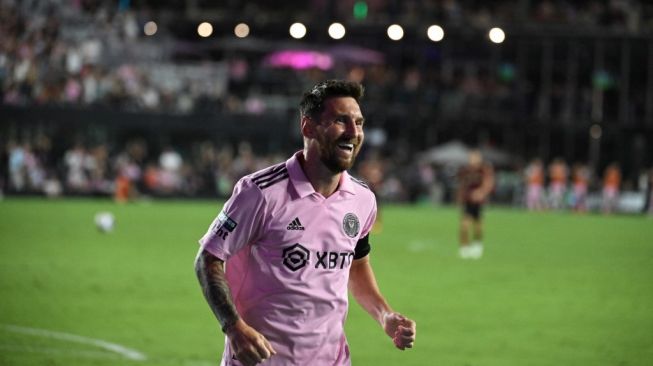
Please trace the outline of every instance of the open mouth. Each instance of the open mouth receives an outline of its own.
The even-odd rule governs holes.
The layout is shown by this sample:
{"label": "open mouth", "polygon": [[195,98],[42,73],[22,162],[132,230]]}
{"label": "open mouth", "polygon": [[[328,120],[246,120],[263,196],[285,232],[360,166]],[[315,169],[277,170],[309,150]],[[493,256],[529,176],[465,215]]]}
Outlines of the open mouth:
{"label": "open mouth", "polygon": [[340,143],[336,146],[342,150],[349,152],[353,152],[354,148],[354,144],[350,143]]}

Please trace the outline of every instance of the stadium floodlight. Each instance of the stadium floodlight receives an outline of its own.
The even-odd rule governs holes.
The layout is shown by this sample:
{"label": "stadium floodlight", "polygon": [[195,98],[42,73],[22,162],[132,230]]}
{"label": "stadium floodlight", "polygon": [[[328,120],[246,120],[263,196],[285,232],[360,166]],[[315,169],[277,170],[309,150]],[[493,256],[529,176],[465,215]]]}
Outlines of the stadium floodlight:
{"label": "stadium floodlight", "polygon": [[494,27],[489,31],[488,35],[490,40],[494,43],[498,44],[502,43],[505,39],[505,35],[504,31],[500,28],[498,27]]}
{"label": "stadium floodlight", "polygon": [[307,31],[307,30],[304,24],[297,22],[291,25],[289,29],[289,32],[292,37],[296,39],[300,39],[304,37],[306,35]]}
{"label": "stadium floodlight", "polygon": [[211,24],[207,22],[203,22],[198,26],[197,31],[199,35],[200,36],[205,38],[210,36],[213,32],[213,28]]}
{"label": "stadium floodlight", "polygon": [[427,30],[427,34],[428,38],[432,41],[437,42],[441,41],[444,37],[444,31],[442,27],[438,25],[431,25]]}
{"label": "stadium floodlight", "polygon": [[144,26],[144,34],[147,36],[152,36],[155,34],[156,34],[158,28],[156,22],[152,21],[148,21]]}
{"label": "stadium floodlight", "polygon": [[343,38],[346,33],[346,30],[344,26],[340,23],[333,23],[329,26],[328,30],[328,34],[329,34],[331,38],[338,40]]}
{"label": "stadium floodlight", "polygon": [[249,35],[250,31],[250,30],[249,26],[245,23],[240,23],[235,26],[234,30],[234,34],[239,38],[245,38]]}
{"label": "stadium floodlight", "polygon": [[402,39],[404,35],[404,31],[402,27],[400,25],[396,24],[391,24],[387,29],[387,33],[388,37],[392,40],[397,41]]}

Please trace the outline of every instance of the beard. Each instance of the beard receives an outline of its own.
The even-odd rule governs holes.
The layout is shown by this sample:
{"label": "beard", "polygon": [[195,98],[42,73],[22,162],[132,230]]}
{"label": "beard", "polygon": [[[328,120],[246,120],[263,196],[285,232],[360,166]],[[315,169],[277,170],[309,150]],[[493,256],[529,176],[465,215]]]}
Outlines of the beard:
{"label": "beard", "polygon": [[[354,164],[356,158],[360,150],[362,140],[353,141],[349,139],[340,139],[335,141],[320,141],[320,159],[325,166],[333,173],[340,173],[351,168]],[[350,158],[346,159],[339,156],[338,152],[340,149],[337,144],[342,143],[354,143],[354,148]]]}

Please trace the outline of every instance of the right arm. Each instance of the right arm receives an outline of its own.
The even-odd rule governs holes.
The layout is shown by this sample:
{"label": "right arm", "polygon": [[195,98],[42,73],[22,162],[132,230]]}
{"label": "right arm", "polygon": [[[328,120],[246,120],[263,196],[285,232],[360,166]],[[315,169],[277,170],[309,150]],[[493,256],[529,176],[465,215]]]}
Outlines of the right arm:
{"label": "right arm", "polygon": [[238,360],[246,366],[257,364],[277,353],[264,336],[245,323],[239,315],[233,302],[225,274],[223,261],[205,250],[201,249],[195,261],[195,271],[205,297],[210,307],[228,338]]}
{"label": "right arm", "polygon": [[226,333],[233,327],[240,318],[233,303],[224,270],[224,262],[205,250],[201,250],[196,259],[195,266],[195,271],[204,295],[210,307],[221,326],[222,331]]}

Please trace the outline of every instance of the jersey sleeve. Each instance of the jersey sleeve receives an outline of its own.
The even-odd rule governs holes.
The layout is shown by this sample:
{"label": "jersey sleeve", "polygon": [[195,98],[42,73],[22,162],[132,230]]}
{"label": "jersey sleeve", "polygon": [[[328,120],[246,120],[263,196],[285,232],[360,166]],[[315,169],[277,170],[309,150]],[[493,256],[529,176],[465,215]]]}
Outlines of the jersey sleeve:
{"label": "jersey sleeve", "polygon": [[374,225],[376,219],[377,211],[376,197],[372,194],[372,203],[370,213],[366,220],[355,248],[354,259],[359,259],[364,257],[368,255],[371,251],[371,247],[369,241],[369,235]]}
{"label": "jersey sleeve", "polygon": [[231,196],[199,242],[200,246],[205,250],[224,261],[228,259],[246,246],[256,241],[261,233],[264,221],[265,200],[260,189],[248,179],[241,179],[236,185]]}
{"label": "jersey sleeve", "polygon": [[369,215],[368,215],[367,219],[364,224],[361,233],[360,238],[365,238],[363,237],[368,236],[373,227],[376,220],[377,212],[377,205],[375,196],[372,193],[372,203]]}

